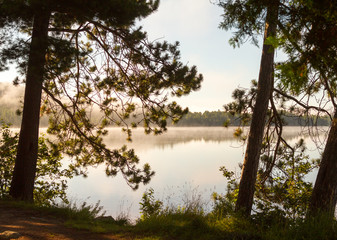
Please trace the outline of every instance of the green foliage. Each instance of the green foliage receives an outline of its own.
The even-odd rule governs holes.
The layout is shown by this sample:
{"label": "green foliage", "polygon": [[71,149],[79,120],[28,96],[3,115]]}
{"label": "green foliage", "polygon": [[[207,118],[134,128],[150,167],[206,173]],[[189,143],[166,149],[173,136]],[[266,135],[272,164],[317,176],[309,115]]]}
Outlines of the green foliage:
{"label": "green foliage", "polygon": [[225,30],[234,29],[236,30],[233,35],[229,42],[233,47],[239,47],[245,42],[249,39],[256,45],[258,44],[258,40],[257,36],[264,31],[265,19],[264,17],[268,1],[241,1],[225,0],[221,0],[218,4],[224,11],[222,16],[223,20],[220,24],[220,28]]}
{"label": "green foliage", "polygon": [[196,189],[188,190],[186,189],[182,192],[180,192],[181,196],[175,196],[180,199],[178,203],[171,202],[171,198],[174,198],[175,193],[171,196],[167,196],[166,202],[155,198],[154,190],[150,187],[143,195],[142,199],[140,203],[140,208],[142,215],[140,220],[144,220],[150,218],[166,215],[184,214],[199,215],[199,214],[203,215],[204,211],[204,203],[202,197]]}
{"label": "green foliage", "polygon": [[[225,105],[224,106],[225,112],[229,114],[237,119],[236,121],[238,126],[245,126],[249,124],[251,119],[251,115],[255,101],[256,96],[257,92],[257,83],[254,79],[251,82],[251,87],[249,90],[240,88],[235,89],[232,94],[234,101]],[[237,134],[235,135],[241,136],[241,134]]]}
{"label": "green foliage", "polygon": [[165,238],[167,237],[171,238],[188,239],[212,239],[213,233],[209,236],[210,227],[204,214],[198,198],[194,200],[188,199],[181,205],[170,205],[164,206],[164,203],[160,200],[154,198],[154,189],[149,189],[144,194],[141,202],[140,203],[142,214],[141,218],[138,221],[135,226],[135,232],[141,232],[147,235],[158,235]]}
{"label": "green foliage", "polygon": [[1,183],[0,190],[1,190],[0,194],[1,198],[3,198],[8,195],[9,191],[12,173],[14,166],[14,161],[16,153],[16,148],[18,141],[17,136],[13,136],[13,135],[9,129],[9,126],[3,123],[2,122],[2,126],[0,130],[1,131],[0,146],[0,153],[1,151],[0,158],[0,172],[1,176],[0,185]]}
{"label": "green foliage", "polygon": [[[34,202],[38,205],[53,205],[60,201],[60,200],[66,203],[68,202],[66,195],[67,183],[66,178],[70,178],[72,176],[72,172],[66,169],[63,169],[61,163],[62,157],[57,146],[52,143],[47,139],[43,137],[40,137],[39,142],[39,147],[36,177],[34,195]],[[9,192],[15,160],[18,141],[18,134],[11,131],[8,125],[2,123],[0,130],[0,174],[1,178],[0,183],[0,197],[5,198],[9,196]]]}
{"label": "green foliage", "polygon": [[65,214],[67,218],[74,220],[85,221],[91,221],[91,222],[97,218],[102,216],[106,213],[103,212],[103,208],[104,207],[100,206],[100,202],[98,202],[94,205],[89,205],[85,202],[82,203],[82,204],[78,206],[77,204],[73,203],[74,204],[62,205],[58,208],[63,209],[64,213]]}
{"label": "green foliage", "polygon": [[212,233],[209,225],[206,218],[200,215],[191,214],[183,213],[168,213],[168,214],[150,217],[142,221],[140,221],[136,224],[134,232],[140,232],[147,235],[153,236],[158,236],[162,239],[170,239],[174,238],[181,239],[217,239],[213,237],[218,233]]}
{"label": "green foliage", "polygon": [[66,220],[65,225],[69,227],[80,229],[85,229],[94,232],[103,233],[110,232],[123,231],[127,230],[130,224],[128,218],[123,218],[118,215],[116,219],[110,216],[105,216],[105,212],[99,201],[95,205],[90,205],[85,202],[79,205],[75,203],[63,204],[55,206],[49,208],[44,211],[51,212],[55,215],[61,216]]}
{"label": "green foliage", "polygon": [[[277,66],[277,70],[278,70],[276,75],[280,81],[280,83],[285,90],[290,92],[295,95],[299,95],[307,86],[308,80],[308,72],[307,65],[303,63],[299,62],[295,62],[293,61],[291,62],[286,62]],[[311,94],[315,93],[311,91]]]}
{"label": "green foliage", "polygon": [[332,240],[336,238],[336,221],[331,219],[332,218],[325,214],[319,214],[314,218],[310,218],[310,217],[304,221],[299,222],[295,227],[291,227],[290,230],[284,239],[286,239],[286,237],[290,238],[299,239],[313,240],[317,239]]}
{"label": "green foliage", "polygon": [[279,47],[284,45],[284,41],[286,40],[282,39],[281,39],[275,36],[269,36],[269,37],[265,39],[264,44],[266,45],[270,45],[275,49],[279,48]]}
{"label": "green foliage", "polygon": [[[303,219],[306,215],[312,191],[312,183],[307,181],[306,176],[319,166],[319,159],[310,160],[308,155],[305,154],[306,148],[303,139],[302,139],[291,148],[284,145],[277,150],[277,158],[274,160],[266,155],[261,156],[261,163],[264,167],[264,171],[261,169],[259,173],[259,178],[257,186],[256,203],[257,210],[264,213],[270,211],[279,211],[286,217],[293,220],[298,219]],[[267,169],[273,167],[273,170]]]}
{"label": "green foliage", "polygon": [[[266,153],[261,156],[260,166],[258,173],[254,198],[254,213],[252,217],[257,222],[268,225],[272,225],[277,223],[292,222],[304,219],[306,215],[312,190],[312,183],[307,180],[307,175],[319,166],[319,160],[310,160],[306,152],[306,148],[302,139],[292,147],[285,145],[278,148],[275,159]],[[225,196],[214,194],[213,198],[214,202],[214,215],[224,217],[232,215],[237,195],[238,187],[238,183],[233,172],[229,172],[224,166],[220,169],[228,180],[227,192]]]}
{"label": "green foliage", "polygon": [[235,172],[229,171],[223,166],[219,169],[223,174],[223,175],[227,180],[227,190],[225,195],[221,195],[216,193],[213,193],[212,197],[213,205],[213,209],[211,214],[217,219],[221,219],[229,217],[235,215],[235,205],[238,194],[238,188],[239,188],[237,180],[235,176]]}
{"label": "green foliage", "polygon": [[[227,192],[225,196],[223,196],[217,193],[213,193],[212,198],[213,202],[213,206],[211,214],[215,219],[222,219],[229,218],[234,215],[235,204],[237,195],[237,190],[235,193],[234,191],[230,191],[230,189],[227,189]],[[230,186],[230,184],[227,185]]]}
{"label": "green foliage", "polygon": [[[323,2],[315,1],[289,1],[288,9],[284,9],[281,14],[286,14],[279,24],[279,38],[283,40],[280,46],[287,55],[288,59],[282,63],[278,63],[276,67],[276,73],[278,88],[291,93],[291,95],[299,96],[302,100],[304,95],[309,99],[315,97],[322,99],[316,103],[324,108],[324,103],[319,103],[320,101],[333,100],[331,97],[335,96],[336,90],[336,52],[335,50],[337,43],[336,39],[332,36],[335,32],[337,22],[336,17],[337,10],[333,1],[328,0]],[[330,98],[320,97],[324,92]]]}
{"label": "green foliage", "polygon": [[147,218],[151,216],[155,216],[160,214],[163,210],[163,202],[154,198],[154,190],[151,188],[150,187],[143,195],[140,204],[140,209],[142,214],[141,218],[143,219]]}

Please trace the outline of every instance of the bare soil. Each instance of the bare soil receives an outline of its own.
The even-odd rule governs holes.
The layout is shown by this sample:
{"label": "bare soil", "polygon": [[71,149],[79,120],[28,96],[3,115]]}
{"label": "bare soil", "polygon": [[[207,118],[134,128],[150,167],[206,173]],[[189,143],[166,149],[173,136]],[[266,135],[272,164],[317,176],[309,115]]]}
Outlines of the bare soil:
{"label": "bare soil", "polygon": [[21,237],[17,240],[129,240],[135,238],[129,237],[122,237],[117,235],[109,234],[100,234],[94,233],[84,230],[80,230],[72,228],[66,227],[64,224],[64,220],[55,217],[35,210],[30,210],[7,206],[1,203],[0,204],[0,233],[4,231],[13,231],[17,232],[21,234]]}

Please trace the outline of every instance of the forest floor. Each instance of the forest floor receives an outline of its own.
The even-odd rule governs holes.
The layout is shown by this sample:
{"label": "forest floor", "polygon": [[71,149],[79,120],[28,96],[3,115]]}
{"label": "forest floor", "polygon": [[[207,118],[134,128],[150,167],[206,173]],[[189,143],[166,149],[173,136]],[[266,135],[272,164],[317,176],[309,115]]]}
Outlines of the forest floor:
{"label": "forest floor", "polygon": [[84,230],[79,230],[65,226],[65,220],[37,210],[31,209],[25,209],[9,206],[0,202],[0,233],[6,231],[12,231],[17,232],[22,236],[16,239],[21,240],[93,240],[124,240],[135,239],[135,237],[109,234],[104,234],[94,233]]}

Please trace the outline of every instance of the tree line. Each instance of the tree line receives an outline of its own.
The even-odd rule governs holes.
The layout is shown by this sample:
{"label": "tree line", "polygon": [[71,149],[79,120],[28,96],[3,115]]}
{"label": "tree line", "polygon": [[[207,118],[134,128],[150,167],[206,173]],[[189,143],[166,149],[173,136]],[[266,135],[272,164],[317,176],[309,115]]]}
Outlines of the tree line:
{"label": "tree line", "polygon": [[[228,112],[218,110],[218,111],[193,112],[189,112],[177,123],[172,126],[241,126],[242,122],[241,121],[241,115],[233,115]],[[288,112],[283,114],[282,116],[285,126],[330,126],[330,118],[327,116],[323,116],[319,117],[315,116],[301,116],[294,114]]]}
{"label": "tree line", "polygon": [[[227,112],[218,110],[218,111],[193,112],[189,112],[182,117],[178,122],[173,124],[170,120],[168,123],[168,126],[232,126],[241,126],[241,120],[240,115],[234,116]],[[318,116],[299,116],[291,113],[285,113],[282,117],[286,126],[330,126],[330,120],[328,116],[316,117]],[[10,124],[14,127],[19,127],[22,119],[18,107],[11,105],[2,104],[0,111],[0,119],[6,123]],[[40,127],[48,127],[48,118],[43,116],[40,120]],[[99,120],[99,116],[98,112],[96,115],[92,116],[91,120],[95,122]],[[132,119],[136,121],[139,119]],[[118,126],[116,125],[109,125],[112,126]]]}
{"label": "tree line", "polygon": [[9,123],[16,127],[19,127],[21,122],[21,118],[18,115],[16,111],[18,109],[14,107],[13,106],[1,104],[0,113],[0,119],[4,121],[5,122]]}
{"label": "tree line", "polygon": [[[8,124],[10,124],[11,127],[20,127],[22,119],[21,113],[19,107],[15,106],[14,106],[11,104],[1,104],[0,113],[0,120]],[[46,117],[42,117],[40,120],[40,127],[48,127],[48,118]]]}

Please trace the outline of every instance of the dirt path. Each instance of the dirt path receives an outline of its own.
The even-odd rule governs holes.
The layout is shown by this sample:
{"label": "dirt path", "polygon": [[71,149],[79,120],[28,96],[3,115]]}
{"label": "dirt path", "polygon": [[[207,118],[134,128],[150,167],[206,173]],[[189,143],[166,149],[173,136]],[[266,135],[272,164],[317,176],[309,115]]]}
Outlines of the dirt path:
{"label": "dirt path", "polygon": [[66,227],[63,223],[62,219],[59,219],[34,210],[25,210],[7,206],[0,204],[0,232],[7,231],[13,231],[17,232],[21,234],[21,237],[17,240],[129,240],[133,238],[123,238],[115,235],[105,234],[97,234],[93,233],[83,230],[79,230]]}

